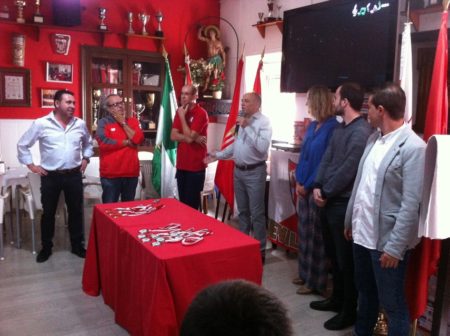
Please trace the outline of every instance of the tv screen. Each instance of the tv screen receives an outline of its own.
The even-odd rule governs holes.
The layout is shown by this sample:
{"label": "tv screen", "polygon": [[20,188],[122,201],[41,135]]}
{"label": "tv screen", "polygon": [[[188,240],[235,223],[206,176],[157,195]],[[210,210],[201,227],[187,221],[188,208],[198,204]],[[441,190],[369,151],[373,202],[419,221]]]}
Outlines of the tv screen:
{"label": "tv screen", "polygon": [[345,81],[354,81],[368,89],[393,80],[397,31],[398,0],[368,1],[333,0],[284,12],[283,42],[282,47],[283,55],[281,73],[281,92],[305,92],[313,85],[324,85],[334,90]]}

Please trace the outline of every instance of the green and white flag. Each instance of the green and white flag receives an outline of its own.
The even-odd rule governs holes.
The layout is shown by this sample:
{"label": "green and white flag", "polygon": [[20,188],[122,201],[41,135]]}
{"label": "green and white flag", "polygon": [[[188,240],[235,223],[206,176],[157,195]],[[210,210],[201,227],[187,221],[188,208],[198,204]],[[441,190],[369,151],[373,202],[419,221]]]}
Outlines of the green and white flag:
{"label": "green and white flag", "polygon": [[165,79],[163,93],[161,103],[156,141],[152,166],[152,184],[161,197],[177,197],[177,186],[175,177],[176,167],[175,169],[177,143],[171,140],[170,137],[172,127],[173,119],[177,109],[177,102],[172,80],[169,63],[167,57],[165,57]]}

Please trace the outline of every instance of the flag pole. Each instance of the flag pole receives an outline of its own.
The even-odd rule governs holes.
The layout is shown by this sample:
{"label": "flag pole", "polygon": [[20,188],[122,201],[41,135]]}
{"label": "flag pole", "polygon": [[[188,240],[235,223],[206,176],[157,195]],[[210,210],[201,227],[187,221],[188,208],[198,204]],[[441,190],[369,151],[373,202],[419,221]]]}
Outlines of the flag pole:
{"label": "flag pole", "polygon": [[161,44],[161,46],[162,52],[161,50],[162,55],[166,60],[168,56],[168,54],[165,48],[164,44]]}

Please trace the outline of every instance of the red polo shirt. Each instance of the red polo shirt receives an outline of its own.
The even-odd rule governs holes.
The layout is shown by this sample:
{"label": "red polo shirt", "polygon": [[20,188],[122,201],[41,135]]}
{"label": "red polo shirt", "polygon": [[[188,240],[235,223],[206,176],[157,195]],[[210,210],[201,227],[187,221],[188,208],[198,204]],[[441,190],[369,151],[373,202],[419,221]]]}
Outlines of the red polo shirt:
{"label": "red polo shirt", "polygon": [[[206,166],[203,161],[207,154],[207,147],[193,142],[189,144],[184,142],[179,142],[177,149],[177,162],[176,166],[178,170],[195,171],[193,172],[205,170]],[[186,114],[186,121],[190,129],[203,136],[207,136],[208,118],[207,112],[197,104],[190,110]],[[183,133],[181,122],[178,113],[175,116],[172,128],[179,130],[180,133]]]}

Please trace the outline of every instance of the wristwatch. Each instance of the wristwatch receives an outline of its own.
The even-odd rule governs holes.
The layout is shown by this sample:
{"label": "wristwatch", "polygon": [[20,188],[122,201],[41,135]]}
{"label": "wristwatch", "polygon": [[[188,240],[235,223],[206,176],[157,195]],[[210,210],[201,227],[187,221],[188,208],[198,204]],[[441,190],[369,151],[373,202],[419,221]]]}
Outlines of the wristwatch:
{"label": "wristwatch", "polygon": [[83,160],[86,160],[88,164],[89,162],[90,164],[90,159],[87,157],[83,157]]}

